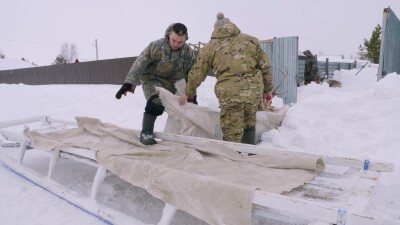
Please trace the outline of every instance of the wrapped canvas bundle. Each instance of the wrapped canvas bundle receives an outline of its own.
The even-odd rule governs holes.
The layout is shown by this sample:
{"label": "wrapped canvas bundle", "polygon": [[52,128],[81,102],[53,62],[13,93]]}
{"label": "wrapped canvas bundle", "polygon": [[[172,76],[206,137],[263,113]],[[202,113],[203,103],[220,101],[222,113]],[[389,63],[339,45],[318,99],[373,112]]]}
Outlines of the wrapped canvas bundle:
{"label": "wrapped canvas bundle", "polygon": [[[179,134],[221,140],[223,135],[220,126],[219,119],[220,115],[218,111],[214,111],[208,108],[199,106],[194,104],[185,104],[184,106],[180,106],[178,102],[179,97],[162,88],[156,88],[159,92],[162,103],[165,107],[165,111],[168,113],[168,117],[164,132],[167,133]],[[257,112],[256,137],[256,142],[259,142],[263,133],[276,128],[281,125],[284,116],[289,107],[285,106],[278,110],[273,112],[269,111],[261,111]]]}

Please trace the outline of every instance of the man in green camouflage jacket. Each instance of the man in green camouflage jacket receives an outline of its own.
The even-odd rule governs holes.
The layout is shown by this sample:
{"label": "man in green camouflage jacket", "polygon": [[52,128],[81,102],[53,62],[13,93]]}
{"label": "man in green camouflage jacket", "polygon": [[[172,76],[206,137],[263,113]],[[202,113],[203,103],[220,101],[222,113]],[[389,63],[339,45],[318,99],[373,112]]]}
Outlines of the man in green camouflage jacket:
{"label": "man in green camouflage jacket", "polygon": [[317,83],[320,83],[320,79],[318,69],[318,64],[316,56],[313,55],[310,50],[306,50],[302,53],[306,56],[305,63],[304,79],[304,83],[305,85],[309,84],[313,81]]}
{"label": "man in green camouflage jacket", "polygon": [[164,112],[164,107],[161,103],[158,93],[155,88],[156,86],[165,88],[175,95],[177,88],[185,79],[194,62],[195,58],[194,52],[186,43],[188,36],[187,27],[181,23],[170,24],[165,33],[165,37],[150,43],[136,59],[127,75],[126,80],[116,95],[116,99],[120,99],[122,95],[126,95],[128,91],[133,93],[137,85],[141,85],[147,102],[143,118],[142,129],[140,136],[140,142],[146,145],[156,144],[153,134],[154,125],[156,118]]}
{"label": "man in green camouflage jacket", "polygon": [[256,114],[260,101],[272,100],[272,77],[268,58],[264,51],[260,47],[258,39],[249,35],[242,33],[239,28],[221,13],[217,13],[217,18],[211,38],[210,42],[204,47],[200,51],[195,64],[189,73],[188,82],[185,89],[185,94],[178,99],[181,105],[185,104],[187,97],[193,94],[198,86],[205,80],[208,72],[211,68],[217,80],[215,87],[215,92],[219,102],[221,110],[220,115],[220,123],[223,134],[223,140],[228,141],[255,144],[255,136]]}

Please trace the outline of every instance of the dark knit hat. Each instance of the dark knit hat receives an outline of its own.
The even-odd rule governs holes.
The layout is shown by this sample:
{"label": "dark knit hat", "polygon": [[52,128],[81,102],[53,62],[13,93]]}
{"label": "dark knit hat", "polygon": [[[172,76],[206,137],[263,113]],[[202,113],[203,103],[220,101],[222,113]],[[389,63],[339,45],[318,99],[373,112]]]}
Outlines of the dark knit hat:
{"label": "dark knit hat", "polygon": [[214,29],[218,28],[218,27],[231,22],[228,18],[225,18],[223,13],[222,12],[218,12],[220,13],[217,13],[217,19],[214,25]]}
{"label": "dark knit hat", "polygon": [[306,50],[302,52],[304,53],[303,54],[307,56],[312,56],[312,54],[310,50]]}

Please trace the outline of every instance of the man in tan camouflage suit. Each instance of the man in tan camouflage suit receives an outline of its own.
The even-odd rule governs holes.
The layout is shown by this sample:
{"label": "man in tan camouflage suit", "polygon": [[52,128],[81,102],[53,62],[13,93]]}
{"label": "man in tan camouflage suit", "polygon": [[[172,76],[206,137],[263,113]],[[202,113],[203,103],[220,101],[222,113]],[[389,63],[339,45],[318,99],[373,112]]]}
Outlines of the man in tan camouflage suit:
{"label": "man in tan camouflage suit", "polygon": [[140,142],[146,145],[156,144],[153,134],[154,125],[156,118],[164,112],[164,107],[161,103],[158,93],[154,86],[162,87],[175,94],[177,90],[178,83],[184,82],[186,77],[194,62],[195,58],[193,50],[185,43],[188,38],[187,27],[180,23],[170,24],[165,33],[165,37],[150,43],[136,59],[127,75],[125,82],[117,93],[115,98],[119,99],[129,91],[133,93],[137,85],[142,85],[143,91],[147,102],[143,118],[142,129],[140,136]]}
{"label": "man in tan camouflage suit", "polygon": [[223,134],[223,140],[228,141],[255,144],[255,136],[256,114],[261,98],[265,101],[272,99],[272,85],[271,81],[272,79],[268,57],[260,47],[258,39],[249,35],[242,33],[239,28],[221,13],[217,13],[217,18],[211,38],[210,42],[204,47],[200,51],[195,64],[189,73],[188,82],[183,95],[178,99],[181,105],[185,104],[188,96],[193,94],[198,86],[205,80],[207,73],[211,68],[214,73],[217,80],[215,87],[215,92],[219,102],[221,110],[220,115],[220,123]]}

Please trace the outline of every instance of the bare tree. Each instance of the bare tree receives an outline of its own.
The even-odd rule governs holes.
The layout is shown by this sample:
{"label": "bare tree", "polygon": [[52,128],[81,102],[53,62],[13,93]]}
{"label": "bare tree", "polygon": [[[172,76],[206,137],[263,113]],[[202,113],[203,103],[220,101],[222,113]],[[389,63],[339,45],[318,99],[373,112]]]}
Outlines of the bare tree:
{"label": "bare tree", "polygon": [[75,43],[70,44],[66,42],[62,45],[60,53],[57,55],[56,59],[53,64],[61,64],[72,63],[77,59],[78,55],[78,51]]}

